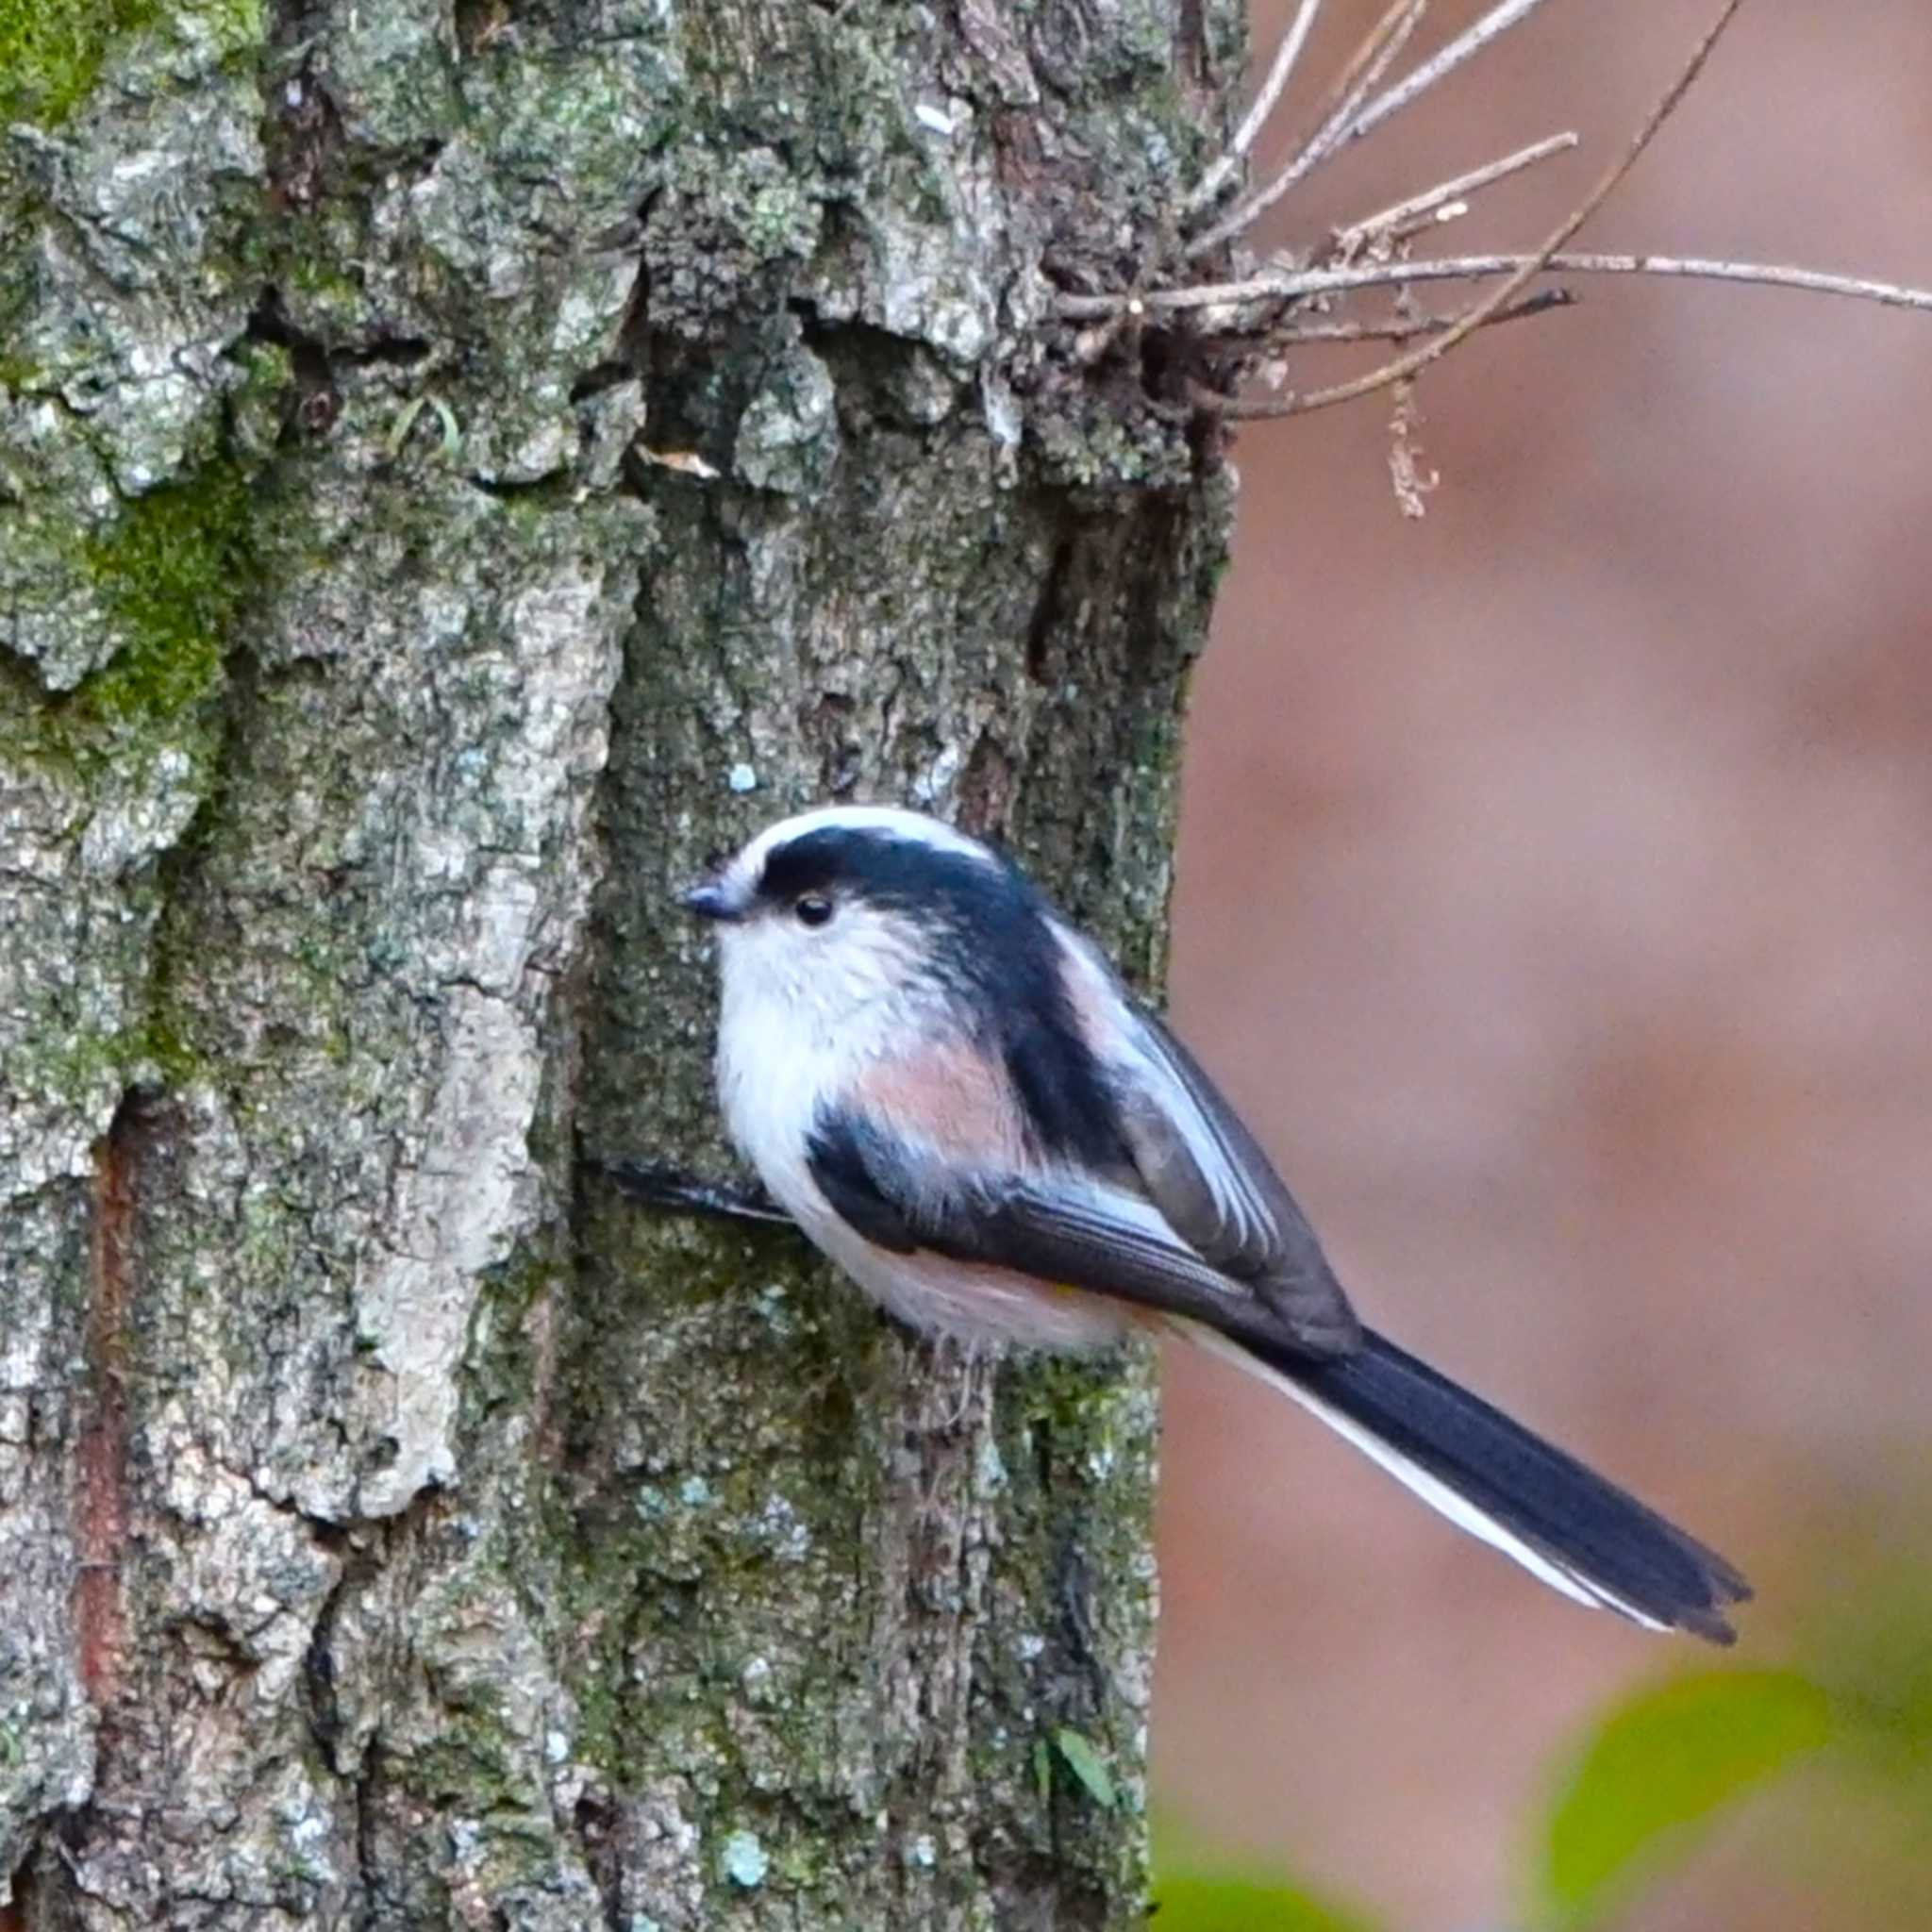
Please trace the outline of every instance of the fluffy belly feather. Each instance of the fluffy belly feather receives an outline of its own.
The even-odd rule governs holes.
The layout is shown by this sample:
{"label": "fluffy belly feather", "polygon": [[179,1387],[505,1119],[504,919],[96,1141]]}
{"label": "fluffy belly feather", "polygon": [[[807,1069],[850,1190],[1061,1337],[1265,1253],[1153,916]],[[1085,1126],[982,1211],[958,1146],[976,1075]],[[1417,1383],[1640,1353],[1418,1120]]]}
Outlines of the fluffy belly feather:
{"label": "fluffy belly feather", "polygon": [[839,1229],[814,1233],[819,1243],[861,1288],[899,1319],[924,1331],[973,1342],[1006,1344],[1061,1352],[1088,1352],[1107,1348],[1122,1340],[1134,1325],[1132,1310],[1084,1291],[1043,1285],[1027,1276],[991,1265],[956,1261],[930,1254],[892,1255],[864,1246]]}

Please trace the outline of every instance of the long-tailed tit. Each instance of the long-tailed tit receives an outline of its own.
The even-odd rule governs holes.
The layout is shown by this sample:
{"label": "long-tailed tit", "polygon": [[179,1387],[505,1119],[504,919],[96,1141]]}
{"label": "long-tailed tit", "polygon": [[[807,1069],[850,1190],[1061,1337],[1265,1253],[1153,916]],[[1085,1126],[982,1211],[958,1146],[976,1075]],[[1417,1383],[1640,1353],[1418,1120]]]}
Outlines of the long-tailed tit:
{"label": "long-tailed tit", "polygon": [[925,1331],[1057,1349],[1102,1347],[1134,1331],[1175,1336],[1231,1359],[1313,1412],[1437,1509],[1566,1595],[1653,1627],[1731,1641],[1724,1607],[1750,1593],[1730,1564],[1625,1492],[1360,1324],[1310,1226],[1253,1137],[1187,1050],[1126,991],[1096,947],[1060,917],[1007,858],[935,820],[904,810],[841,806],[772,824],[684,900],[718,926],[723,996],[716,1067],[723,1109],[736,1143],[805,1233],[892,1313]]}

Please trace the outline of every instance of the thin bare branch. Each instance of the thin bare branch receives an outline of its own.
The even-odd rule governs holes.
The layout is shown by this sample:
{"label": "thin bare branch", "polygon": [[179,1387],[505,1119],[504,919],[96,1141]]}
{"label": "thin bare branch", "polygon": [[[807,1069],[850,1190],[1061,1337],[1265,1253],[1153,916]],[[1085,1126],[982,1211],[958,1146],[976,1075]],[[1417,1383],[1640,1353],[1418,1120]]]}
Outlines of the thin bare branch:
{"label": "thin bare branch", "polygon": [[1360,139],[1483,51],[1495,39],[1531,14],[1544,0],[1502,0],[1427,61],[1368,103],[1339,136],[1338,147]]}
{"label": "thin bare branch", "polygon": [[1518,295],[1621,184],[1701,73],[1716,44],[1742,4],[1742,0],[1724,0],[1717,17],[1697,44],[1676,79],[1659,99],[1624,154],[1603,175],[1583,202],[1560,223],[1541,247],[1506,278],[1501,286],[1445,330],[1418,348],[1352,380],[1297,395],[1232,403],[1224,414],[1275,417],[1304,413],[1356,399],[1392,385],[1404,383],[1448,352]]}
{"label": "thin bare branch", "polygon": [[[1305,342],[1350,343],[1375,341],[1402,341],[1443,331],[1454,325],[1457,317],[1425,315],[1408,319],[1397,318],[1376,323],[1349,320],[1311,320],[1292,322],[1266,330],[1268,344]],[[1487,325],[1495,325],[1574,305],[1577,298],[1570,290],[1561,287],[1541,291],[1509,305],[1488,318]]]}
{"label": "thin bare branch", "polygon": [[[1345,123],[1350,111],[1346,105],[1351,99],[1360,104],[1393,60],[1401,46],[1396,37],[1403,26],[1407,8],[1404,0],[1389,0],[1389,5],[1374,22],[1331,79],[1309,119],[1317,132],[1303,146],[1313,145],[1331,123]],[[1417,22],[1410,22],[1407,31],[1411,33]]]}
{"label": "thin bare branch", "polygon": [[1191,214],[1214,201],[1249,150],[1281,97],[1295,68],[1322,0],[1304,0],[1278,46],[1271,68],[1225,153],[1210,167],[1183,203],[1183,214]]}
{"label": "thin bare branch", "polygon": [[[1512,274],[1538,257],[1518,253],[1498,253],[1323,269],[1283,269],[1239,281],[1125,293],[1059,295],[1054,308],[1062,319],[1091,319],[1124,313],[1177,312],[1420,282],[1483,279]],[[1932,290],[1785,265],[1664,255],[1560,250],[1549,257],[1545,268],[1557,273],[1630,275],[1699,279],[1797,290],[1924,312],[1932,311]]]}
{"label": "thin bare branch", "polygon": [[1325,158],[1358,111],[1363,98],[1388,69],[1414,31],[1427,7],[1428,0],[1394,0],[1364,40],[1342,73],[1344,90],[1337,106],[1322,119],[1314,135],[1273,179],[1240,202],[1224,218],[1186,245],[1189,259],[1212,250],[1241,233]]}
{"label": "thin bare branch", "polygon": [[[1652,254],[1557,253],[1547,265],[1556,271],[1599,274],[1629,274],[1706,279],[1784,288],[1874,302],[1889,307],[1932,312],[1932,290],[1784,265],[1750,263],[1724,259],[1671,257]],[[1483,275],[1508,272],[1517,259],[1508,257],[1470,258]]]}
{"label": "thin bare branch", "polygon": [[1578,145],[1578,136],[1573,131],[1563,131],[1485,164],[1336,230],[1336,245],[1345,254],[1380,231],[1395,228],[1416,218]]}

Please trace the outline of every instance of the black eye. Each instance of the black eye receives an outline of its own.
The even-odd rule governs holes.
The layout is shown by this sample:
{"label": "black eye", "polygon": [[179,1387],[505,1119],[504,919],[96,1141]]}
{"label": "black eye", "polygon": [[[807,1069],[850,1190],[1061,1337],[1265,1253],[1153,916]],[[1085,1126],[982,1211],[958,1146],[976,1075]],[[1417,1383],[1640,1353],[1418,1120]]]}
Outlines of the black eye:
{"label": "black eye", "polygon": [[822,894],[808,893],[798,898],[793,907],[799,923],[808,927],[821,927],[831,919],[834,908],[831,901]]}

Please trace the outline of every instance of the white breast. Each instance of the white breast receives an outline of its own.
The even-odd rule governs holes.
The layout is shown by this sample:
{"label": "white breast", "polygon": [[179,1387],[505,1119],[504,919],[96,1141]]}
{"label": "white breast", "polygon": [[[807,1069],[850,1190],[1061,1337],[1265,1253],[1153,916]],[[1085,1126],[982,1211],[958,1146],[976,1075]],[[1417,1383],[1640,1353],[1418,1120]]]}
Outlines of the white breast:
{"label": "white breast", "polygon": [[975,1342],[1082,1351],[1117,1341],[1130,1320],[1122,1307],[1090,1294],[1069,1291],[998,1267],[958,1262],[927,1253],[898,1256],[867,1241],[833,1210],[808,1170],[808,1149],[822,1100],[853,1091],[858,1074],[891,1058],[892,1042],[911,1036],[919,1022],[889,1000],[844,1011],[824,1025],[815,1024],[817,1003],[793,987],[774,997],[770,956],[760,959],[754,945],[724,948],[717,1069],[720,1102],[731,1138],[774,1198],[798,1221],[804,1232],[874,1299],[914,1327]]}
{"label": "white breast", "polygon": [[718,1041],[717,1075],[720,1103],[730,1137],[776,1200],[809,1229],[825,1213],[825,1204],[806,1165],[807,1148],[821,1097],[829,1091],[836,1072],[823,1045],[808,1033],[801,1033],[778,1003],[757,996],[757,990],[727,969],[724,976],[724,999]]}

